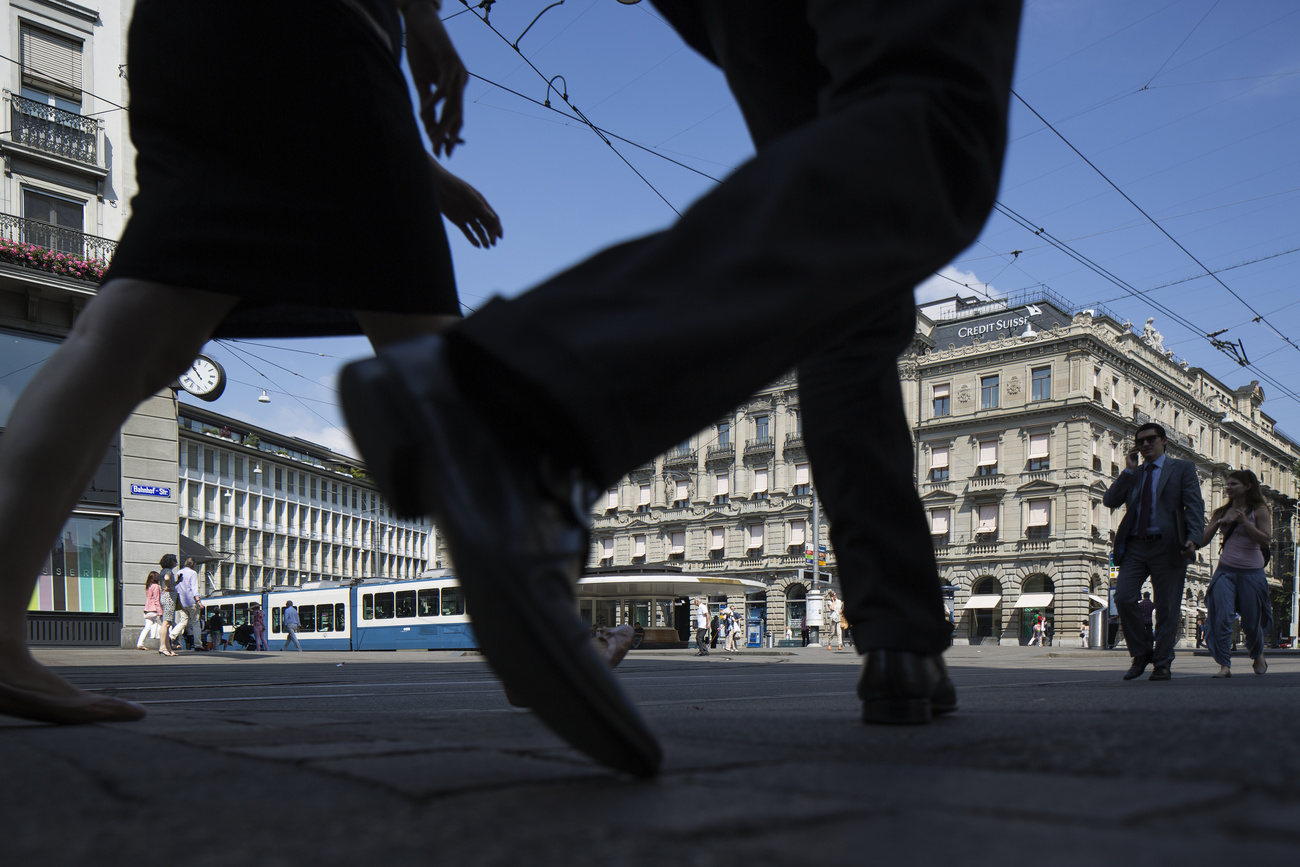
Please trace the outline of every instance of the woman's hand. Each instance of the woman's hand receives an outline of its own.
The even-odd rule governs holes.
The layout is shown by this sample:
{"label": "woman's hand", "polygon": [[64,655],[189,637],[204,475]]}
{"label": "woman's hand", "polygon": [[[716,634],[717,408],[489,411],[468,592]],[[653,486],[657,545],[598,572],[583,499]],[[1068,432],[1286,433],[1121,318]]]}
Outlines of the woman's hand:
{"label": "woman's hand", "polygon": [[470,243],[477,248],[492,247],[503,235],[500,219],[483,196],[474,187],[450,172],[434,159],[430,158],[435,177],[435,185],[441,213],[451,222],[460,229]]}
{"label": "woman's hand", "polygon": [[407,58],[420,102],[420,115],[436,155],[450,155],[454,147],[462,141],[459,136],[463,120],[463,96],[468,74],[439,17],[438,5],[430,2],[412,2],[405,7],[403,14],[406,26]]}

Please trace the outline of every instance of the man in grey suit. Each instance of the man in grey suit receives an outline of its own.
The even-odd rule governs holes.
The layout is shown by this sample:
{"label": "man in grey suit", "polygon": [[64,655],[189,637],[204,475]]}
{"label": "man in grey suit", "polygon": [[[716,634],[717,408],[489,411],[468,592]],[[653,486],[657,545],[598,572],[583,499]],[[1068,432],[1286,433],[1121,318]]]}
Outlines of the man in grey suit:
{"label": "man in grey suit", "polygon": [[[1104,494],[1103,503],[1112,510],[1124,504],[1127,511],[1118,529],[1114,561],[1119,567],[1115,597],[1125,638],[1133,663],[1123,679],[1132,681],[1143,673],[1149,663],[1154,665],[1150,680],[1170,680],[1187,564],[1194,556],[1204,530],[1204,507],[1194,463],[1166,456],[1167,435],[1162,426],[1148,422],[1137,429],[1134,447],[1128,451],[1125,469]],[[1154,589],[1156,624],[1153,643],[1145,627],[1139,600],[1140,588],[1149,576]]]}

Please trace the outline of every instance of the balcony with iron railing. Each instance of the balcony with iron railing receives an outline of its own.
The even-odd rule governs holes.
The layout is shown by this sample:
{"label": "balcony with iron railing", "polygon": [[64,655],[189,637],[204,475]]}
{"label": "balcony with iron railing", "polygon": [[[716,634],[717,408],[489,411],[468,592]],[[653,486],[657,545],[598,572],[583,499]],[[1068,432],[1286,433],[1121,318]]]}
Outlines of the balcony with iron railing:
{"label": "balcony with iron railing", "polygon": [[117,244],[113,241],[66,227],[0,213],[0,262],[26,267],[76,279],[99,282],[107,268]]}
{"label": "balcony with iron railing", "polygon": [[100,158],[103,123],[98,118],[88,117],[14,94],[5,92],[11,104],[10,138],[15,144],[101,170]]}
{"label": "balcony with iron railing", "polygon": [[775,450],[775,438],[770,436],[756,437],[746,442],[745,451],[746,456],[759,453],[771,452]]}

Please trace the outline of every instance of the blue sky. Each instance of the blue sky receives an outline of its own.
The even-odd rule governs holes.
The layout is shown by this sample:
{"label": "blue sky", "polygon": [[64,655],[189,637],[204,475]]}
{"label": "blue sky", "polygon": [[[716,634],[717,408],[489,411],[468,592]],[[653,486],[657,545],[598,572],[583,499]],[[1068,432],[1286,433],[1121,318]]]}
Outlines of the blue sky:
{"label": "blue sky", "polygon": [[[1234,387],[1259,379],[1267,397],[1264,408],[1292,438],[1300,434],[1300,296],[1295,287],[1300,241],[1300,5],[1292,0],[1030,0],[1026,6],[1012,102],[1011,140],[998,206],[977,243],[917,290],[921,298],[960,293],[1001,296],[1043,287],[1079,306],[1100,304],[1138,327],[1152,316],[1166,348]],[[506,237],[493,251],[475,250],[452,228],[450,234],[463,304],[473,310],[494,294],[513,295],[604,247],[664,226],[753,152],[721,75],[682,44],[647,2],[628,7],[612,0],[569,0],[549,10],[512,46],[547,3],[540,0],[496,0],[488,24],[454,0],[445,0],[446,25],[473,77],[467,92],[465,143],[446,164],[484,192],[503,219]],[[369,354],[360,338],[211,344],[207,351],[223,363],[232,382],[214,410],[351,452],[336,404],[333,376],[344,361]],[[548,80],[594,124],[614,134],[613,148],[577,119],[552,89],[547,109]],[[1251,368],[1211,344],[1206,334],[1223,330],[1215,339],[1240,343]],[[264,388],[272,402],[256,402]]]}

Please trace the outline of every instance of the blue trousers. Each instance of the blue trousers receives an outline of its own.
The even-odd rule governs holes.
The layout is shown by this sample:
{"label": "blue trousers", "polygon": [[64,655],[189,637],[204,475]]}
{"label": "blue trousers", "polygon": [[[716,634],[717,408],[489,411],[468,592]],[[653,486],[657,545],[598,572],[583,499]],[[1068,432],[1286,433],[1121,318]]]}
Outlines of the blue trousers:
{"label": "blue trousers", "polygon": [[1212,657],[1221,665],[1230,665],[1234,613],[1240,614],[1244,641],[1251,659],[1256,659],[1263,653],[1264,637],[1273,627],[1273,619],[1267,583],[1263,569],[1242,570],[1220,566],[1214,574],[1206,596],[1208,615],[1205,631],[1206,644]]}

